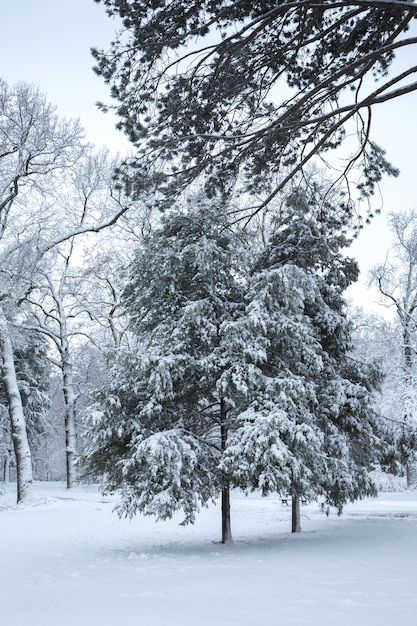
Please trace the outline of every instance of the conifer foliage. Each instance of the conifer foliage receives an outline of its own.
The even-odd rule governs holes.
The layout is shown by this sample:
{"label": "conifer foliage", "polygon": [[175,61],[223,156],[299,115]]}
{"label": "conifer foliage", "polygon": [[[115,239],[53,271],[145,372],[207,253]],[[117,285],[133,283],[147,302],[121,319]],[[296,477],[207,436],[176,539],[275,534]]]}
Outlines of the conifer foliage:
{"label": "conifer foliage", "polygon": [[[357,164],[363,173],[358,189],[365,196],[371,194],[384,172],[395,173],[371,135],[371,107],[416,89],[414,64],[408,58],[401,70],[388,75],[395,54],[416,45],[416,37],[406,33],[417,12],[416,3],[405,0],[353,0],[308,2],[304,0],[202,1],[96,0],[102,2],[110,15],[119,15],[124,26],[107,51],[95,51],[98,72],[110,86],[120,124],[139,152],[134,162],[140,173],[129,177],[128,183],[140,189],[157,171],[157,187],[169,201],[204,172],[207,193],[227,189],[236,178],[246,191],[256,190],[258,209],[268,204],[315,157],[342,145],[346,135],[350,137],[345,174]],[[356,149],[351,150],[353,133],[357,138]]]}
{"label": "conifer foliage", "polygon": [[145,237],[130,268],[124,300],[136,341],[134,350],[111,356],[109,380],[98,392],[94,407],[89,411],[87,469],[105,477],[104,490],[121,492],[120,514],[133,515],[139,511],[165,519],[182,509],[185,523],[192,522],[200,506],[222,494],[222,541],[231,540],[229,488],[233,487],[290,493],[295,500],[323,495],[329,503],[342,507],[344,502],[375,493],[368,471],[378,459],[381,441],[371,395],[378,382],[378,371],[350,359],[350,325],[346,315],[342,292],[358,274],[356,264],[340,252],[349,243],[343,229],[346,214],[324,206],[327,221],[322,221],[314,197],[309,200],[297,191],[277,213],[267,246],[253,245],[247,230],[228,229],[222,207],[197,198],[185,210],[172,212],[163,219],[161,227]]}
{"label": "conifer foliage", "polygon": [[[121,356],[110,369],[110,382],[102,391],[93,421],[93,447],[87,461],[94,470],[106,474],[109,488],[121,488],[124,496],[121,511],[131,516],[138,510],[165,519],[181,508],[185,514],[184,522],[192,522],[198,507],[223,491],[224,541],[230,539],[230,523],[228,519],[228,484],[219,468],[221,455],[227,444],[230,411],[234,406],[242,381],[237,380],[236,356],[229,338],[229,325],[243,313],[244,282],[241,241],[229,231],[224,219],[216,210],[198,202],[196,207],[190,206],[188,211],[168,215],[159,229],[144,239],[130,270],[130,279],[125,291],[125,303],[136,339],[135,353]],[[226,387],[224,380],[227,371],[234,382]]]}
{"label": "conifer foliage", "polygon": [[308,200],[303,193],[288,198],[286,211],[277,219],[268,245],[257,261],[247,294],[247,314],[241,321],[265,347],[263,357],[254,362],[259,382],[254,400],[239,417],[239,425],[221,462],[237,486],[257,488],[291,494],[294,499],[324,496],[328,503],[341,507],[345,501],[376,493],[368,472],[377,458],[380,445],[377,416],[372,406],[372,391],[377,385],[380,377],[377,368],[355,363],[349,355],[351,327],[347,318],[342,292],[357,276],[356,262],[342,256],[341,249],[349,243],[341,228],[347,216],[339,215],[328,205],[324,213],[318,215],[314,197]]}

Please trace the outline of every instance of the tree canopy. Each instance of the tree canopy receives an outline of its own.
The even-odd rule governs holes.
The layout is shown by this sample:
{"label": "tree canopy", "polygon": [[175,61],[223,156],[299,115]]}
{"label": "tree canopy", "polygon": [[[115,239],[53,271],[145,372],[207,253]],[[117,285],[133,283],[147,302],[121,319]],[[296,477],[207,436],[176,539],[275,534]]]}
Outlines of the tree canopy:
{"label": "tree canopy", "polygon": [[371,111],[373,106],[417,89],[417,81],[412,80],[417,68],[411,61],[404,70],[388,74],[396,52],[416,45],[417,38],[406,33],[417,13],[417,4],[404,0],[349,0],[308,2],[304,0],[237,2],[222,0],[189,1],[97,0],[106,5],[109,14],[121,16],[123,27],[107,51],[93,50],[97,63],[96,71],[110,84],[120,124],[138,150],[138,157],[132,161],[141,174],[128,180],[138,191],[152,183],[162,195],[162,199],[172,198],[202,174],[208,195],[219,191],[228,192],[231,186],[245,192],[256,190],[257,196],[249,201],[253,212],[265,206],[299,173],[318,158],[329,160],[328,150],[339,149],[348,133],[347,151],[338,151],[337,179],[349,188],[348,176],[356,166],[361,171],[354,176],[361,195],[369,197],[384,173],[397,173],[385,157],[384,151],[371,138]]}

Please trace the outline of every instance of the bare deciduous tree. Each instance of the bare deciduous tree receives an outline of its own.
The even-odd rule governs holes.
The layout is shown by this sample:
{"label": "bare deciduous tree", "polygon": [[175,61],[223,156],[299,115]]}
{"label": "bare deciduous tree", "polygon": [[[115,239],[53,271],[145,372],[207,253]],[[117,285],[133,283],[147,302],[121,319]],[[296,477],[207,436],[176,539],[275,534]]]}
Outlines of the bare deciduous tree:
{"label": "bare deciduous tree", "polygon": [[78,122],[60,120],[40,92],[31,85],[19,84],[12,88],[0,80],[0,356],[3,379],[9,403],[12,437],[16,455],[18,492],[18,502],[29,498],[33,480],[30,447],[28,443],[24,413],[17,383],[14,362],[11,326],[19,323],[17,307],[32,290],[38,267],[42,260],[57,247],[81,235],[97,232],[115,223],[129,209],[129,204],[116,183],[104,188],[101,178],[101,170],[104,163],[109,161],[107,154],[94,155],[92,149],[84,143],[83,135]]}
{"label": "bare deciduous tree", "polygon": [[[371,276],[371,281],[376,284],[381,295],[382,302],[387,306],[394,307],[401,331],[401,354],[402,384],[397,391],[403,408],[403,422],[413,429],[417,428],[416,388],[417,384],[416,362],[417,300],[417,213],[414,209],[405,213],[391,214],[390,219],[390,224],[394,237],[392,249],[392,262],[387,255],[386,262],[372,269]],[[407,479],[409,485],[416,480],[413,463],[407,463]]]}

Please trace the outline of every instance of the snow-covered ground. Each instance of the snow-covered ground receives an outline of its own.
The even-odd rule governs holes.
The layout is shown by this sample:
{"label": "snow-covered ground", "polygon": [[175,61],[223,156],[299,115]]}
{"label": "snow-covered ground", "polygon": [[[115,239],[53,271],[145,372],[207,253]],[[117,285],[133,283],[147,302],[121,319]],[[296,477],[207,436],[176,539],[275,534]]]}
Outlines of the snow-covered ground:
{"label": "snow-covered ground", "polygon": [[112,511],[114,500],[100,495],[95,487],[78,487],[68,493],[60,483],[38,483],[36,487],[37,501],[30,505],[13,506],[14,486],[10,485],[0,499],[0,623],[17,626],[266,626],[278,624],[282,626],[417,626],[417,492],[381,494],[378,498],[349,505],[340,519],[333,511],[327,518],[315,502],[302,507],[303,532],[299,535],[290,535],[290,508],[282,505],[278,497],[234,494],[232,505],[234,545],[224,546],[218,543],[220,521],[218,508],[214,506],[201,512],[194,527],[180,527],[178,519],[162,523],[141,517],[121,521]]}

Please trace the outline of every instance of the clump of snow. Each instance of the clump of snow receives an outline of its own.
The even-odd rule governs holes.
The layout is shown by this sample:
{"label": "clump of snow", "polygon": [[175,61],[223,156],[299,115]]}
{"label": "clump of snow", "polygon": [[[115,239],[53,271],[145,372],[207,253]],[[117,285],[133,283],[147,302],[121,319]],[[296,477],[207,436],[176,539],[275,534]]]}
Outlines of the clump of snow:
{"label": "clump of snow", "polygon": [[375,470],[371,473],[371,477],[379,492],[399,492],[407,490],[407,480],[406,476],[402,476],[390,474],[381,470]]}
{"label": "clump of snow", "polygon": [[349,626],[353,624],[371,626],[415,626],[417,618],[417,595],[415,591],[415,570],[417,559],[417,492],[387,493],[346,506],[343,516],[338,517],[334,509],[327,518],[316,501],[302,507],[302,534],[290,535],[291,507],[283,506],[279,497],[234,493],[232,499],[234,545],[222,545],[216,542],[220,535],[220,515],[217,505],[200,511],[194,526],[178,526],[182,518],[156,523],[150,518],[138,516],[131,520],[120,519],[112,511],[117,499],[101,496],[95,486],[82,486],[66,491],[62,483],[36,483],[35,490],[38,500],[29,505],[14,505],[15,485],[8,485],[0,499],[0,522],[2,530],[0,545],[0,586],[2,623],[37,626],[106,626],[147,624],[154,626],[263,626],[276,623],[285,626]]}

